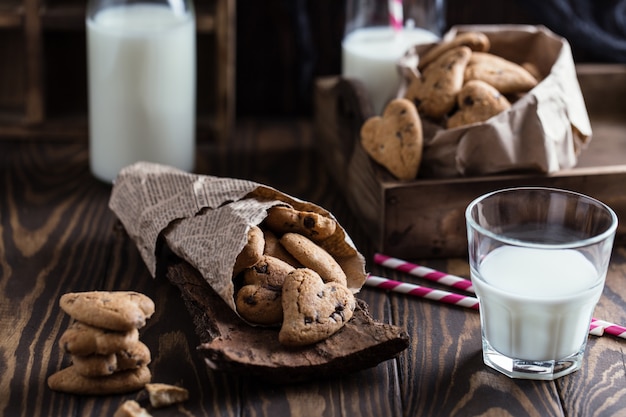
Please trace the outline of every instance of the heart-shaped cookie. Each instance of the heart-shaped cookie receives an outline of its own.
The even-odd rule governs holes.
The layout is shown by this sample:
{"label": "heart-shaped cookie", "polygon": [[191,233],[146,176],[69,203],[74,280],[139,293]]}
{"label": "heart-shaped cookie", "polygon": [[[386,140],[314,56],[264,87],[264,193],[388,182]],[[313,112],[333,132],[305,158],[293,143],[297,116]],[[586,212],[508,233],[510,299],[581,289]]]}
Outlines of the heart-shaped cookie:
{"label": "heart-shaped cookie", "polygon": [[282,299],[284,315],[282,326],[279,333],[279,342],[286,346],[305,346],[325,339],[340,330],[352,317],[356,304],[353,294],[348,288],[335,282],[324,283],[321,277],[314,271],[307,268],[299,268],[291,272],[286,278],[283,286]]}
{"label": "heart-shaped cookie", "polygon": [[421,121],[416,108],[408,99],[395,99],[388,104],[382,116],[376,116],[368,119],[361,128],[361,143],[368,154],[377,162],[389,170],[398,180],[410,180],[415,179],[421,162],[423,149],[423,135]]}

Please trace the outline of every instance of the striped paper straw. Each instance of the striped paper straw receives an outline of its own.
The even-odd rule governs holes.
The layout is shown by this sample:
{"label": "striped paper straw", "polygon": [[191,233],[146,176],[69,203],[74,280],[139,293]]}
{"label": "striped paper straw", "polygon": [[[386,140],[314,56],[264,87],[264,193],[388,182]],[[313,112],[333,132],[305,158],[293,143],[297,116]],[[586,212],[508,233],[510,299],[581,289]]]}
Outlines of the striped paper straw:
{"label": "striped paper straw", "polygon": [[402,30],[403,24],[403,7],[402,0],[388,0],[389,17],[389,21],[394,31],[398,32]]}
{"label": "striped paper straw", "polygon": [[471,281],[457,276],[444,273],[436,270],[395,258],[378,253],[374,254],[374,261],[375,263],[389,268],[395,270],[403,272],[419,277],[462,290],[473,293],[474,291]]}
{"label": "striped paper straw", "polygon": [[[474,290],[470,280],[460,277],[454,275],[448,274],[403,260],[378,253],[374,255],[374,263],[396,270],[456,288],[462,289],[469,292],[474,293]],[[626,327],[622,326],[606,321],[593,318],[590,325],[590,334],[600,336],[606,333],[617,337],[626,339]]]}
{"label": "striped paper straw", "polygon": [[477,310],[479,306],[478,299],[473,297],[454,293],[403,282],[396,281],[382,277],[369,275],[365,281],[365,285],[391,291],[415,296],[454,305],[470,308]]}

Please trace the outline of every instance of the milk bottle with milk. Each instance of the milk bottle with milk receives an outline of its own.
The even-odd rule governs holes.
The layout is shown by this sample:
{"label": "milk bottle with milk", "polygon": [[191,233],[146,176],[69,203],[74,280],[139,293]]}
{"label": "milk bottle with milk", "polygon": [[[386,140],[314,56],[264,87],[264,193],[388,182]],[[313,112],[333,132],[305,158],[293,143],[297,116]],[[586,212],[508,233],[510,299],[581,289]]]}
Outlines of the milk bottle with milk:
{"label": "milk bottle with milk", "polygon": [[342,76],[359,80],[366,89],[375,114],[381,114],[387,102],[396,96],[401,79],[395,63],[414,45],[439,41],[444,23],[444,0],[348,0],[346,11],[346,23],[344,37],[342,43]]}
{"label": "milk bottle with milk", "polygon": [[89,79],[89,128],[90,166],[93,174],[103,181],[112,182],[122,167],[141,160],[166,164],[188,171],[193,170],[195,155],[195,97],[196,91],[195,20],[190,0],[175,0],[144,3],[138,2],[90,0],[86,17]]}

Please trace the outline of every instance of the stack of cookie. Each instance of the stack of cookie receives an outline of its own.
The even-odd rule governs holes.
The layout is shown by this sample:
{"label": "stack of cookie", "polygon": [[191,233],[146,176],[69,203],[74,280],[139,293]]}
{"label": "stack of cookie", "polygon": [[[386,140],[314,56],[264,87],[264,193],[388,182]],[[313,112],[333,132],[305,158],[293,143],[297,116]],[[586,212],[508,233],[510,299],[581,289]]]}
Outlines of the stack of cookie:
{"label": "stack of cookie", "polygon": [[147,366],[151,360],[149,348],[139,340],[139,329],[143,327],[155,311],[154,301],[143,294],[131,291],[94,291],[64,294],[60,300],[60,307],[74,319],[71,325],[62,335],[59,342],[62,350],[70,356],[72,364],[50,376],[48,380],[49,387],[54,390],[74,394],[101,395],[127,393],[141,389],[151,380],[151,372]]}

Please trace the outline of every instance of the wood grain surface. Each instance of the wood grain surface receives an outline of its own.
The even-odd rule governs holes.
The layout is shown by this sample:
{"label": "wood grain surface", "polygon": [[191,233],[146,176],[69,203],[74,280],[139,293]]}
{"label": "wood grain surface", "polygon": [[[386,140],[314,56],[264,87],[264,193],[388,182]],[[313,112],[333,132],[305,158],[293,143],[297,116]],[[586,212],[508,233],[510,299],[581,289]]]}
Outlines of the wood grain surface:
{"label": "wood grain surface", "polygon": [[[46,377],[70,362],[57,345],[60,336],[71,320],[58,306],[59,297],[66,292],[89,290],[138,290],[155,299],[156,312],[139,334],[141,339],[151,349],[153,360],[150,365],[154,381],[178,384],[190,389],[190,400],[175,407],[150,411],[156,416],[496,416],[626,416],[626,341],[607,336],[590,338],[582,370],[553,382],[512,380],[482,365],[479,314],[473,311],[364,287],[360,294],[374,318],[407,328],[411,344],[399,357],[358,373],[337,375],[331,379],[284,385],[270,384],[246,377],[209,371],[196,350],[200,342],[177,288],[166,280],[151,278],[137,251],[107,206],[111,187],[92,178],[88,166],[88,150],[84,143],[55,141],[51,143],[43,141],[2,141],[0,151],[0,416],[110,416],[125,399],[136,399],[146,405],[143,392],[105,397],[67,395],[48,390]],[[198,152],[198,172],[256,180],[331,210],[370,262],[373,250],[363,229],[351,213],[344,197],[331,181],[315,145],[315,137],[308,121],[274,122],[240,122],[234,142],[222,145],[204,145]],[[614,251],[606,286],[595,315],[610,321],[626,324],[626,248],[618,246]],[[465,259],[420,260],[430,267],[469,277],[469,270]],[[378,275],[418,283],[419,279],[380,268],[369,263],[368,270]]]}

